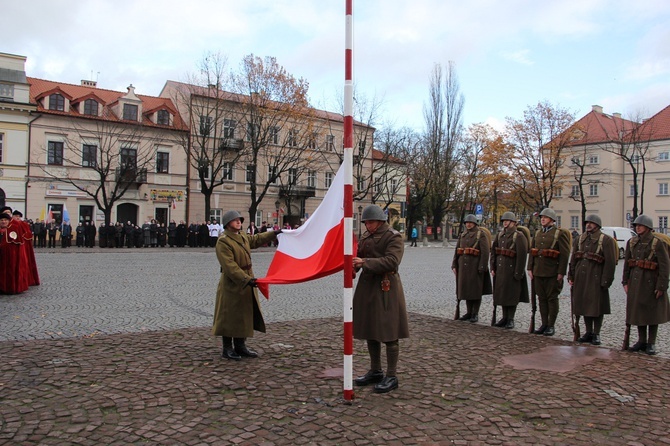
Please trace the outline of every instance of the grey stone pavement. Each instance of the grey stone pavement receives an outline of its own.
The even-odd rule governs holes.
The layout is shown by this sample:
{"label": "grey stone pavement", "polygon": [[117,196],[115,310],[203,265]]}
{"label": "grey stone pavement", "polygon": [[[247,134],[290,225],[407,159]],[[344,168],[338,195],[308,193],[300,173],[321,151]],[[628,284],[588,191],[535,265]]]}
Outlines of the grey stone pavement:
{"label": "grey stone pavement", "polygon": [[[57,249],[36,251],[42,284],[18,296],[0,296],[0,444],[50,445],[149,444],[357,444],[560,444],[573,445],[613,444],[642,445],[669,444],[670,398],[668,324],[660,327],[657,357],[619,351],[624,329],[624,295],[620,285],[621,265],[612,292],[613,315],[606,317],[601,348],[572,343],[568,296],[563,297],[556,337],[527,335],[530,305],[519,306],[517,330],[490,328],[491,298],[485,297],[479,324],[454,321],[454,282],[450,267],[453,249],[433,245],[406,249],[401,269],[410,317],[411,338],[400,342],[399,389],[386,395],[373,394],[369,388],[358,388],[351,404],[342,401],[342,274],[301,285],[271,286],[271,299],[262,303],[269,331],[247,341],[261,358],[236,362],[220,359],[220,342],[209,334],[219,269],[212,249]],[[274,250],[255,251],[252,258],[257,277],[264,275]],[[355,341],[354,373],[365,373],[368,363],[364,342]]]}

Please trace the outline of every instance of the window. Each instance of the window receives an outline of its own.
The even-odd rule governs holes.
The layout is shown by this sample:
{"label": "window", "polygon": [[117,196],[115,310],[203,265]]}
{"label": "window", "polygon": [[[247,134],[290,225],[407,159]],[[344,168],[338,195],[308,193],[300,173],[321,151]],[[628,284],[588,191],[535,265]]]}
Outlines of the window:
{"label": "window", "polygon": [[556,187],[554,190],[554,197],[558,198],[562,197],[562,188],[560,187]]}
{"label": "window", "polygon": [[212,122],[212,118],[208,116],[200,116],[200,135],[207,136],[209,136],[211,130]]}
{"label": "window", "polygon": [[562,220],[561,216],[557,216],[557,220],[556,223],[558,227],[561,227],[562,225]]}
{"label": "window", "polygon": [[97,155],[98,149],[97,145],[89,144],[84,144],[82,148],[82,167],[88,167],[95,168],[97,165]]}
{"label": "window", "polygon": [[641,160],[641,156],[638,154],[636,154],[631,157],[631,161],[635,163],[639,163]]}
{"label": "window", "polygon": [[366,141],[367,140],[363,139],[361,140],[360,140],[358,145],[359,153],[363,154],[365,151],[366,145]]}
{"label": "window", "polygon": [[227,181],[232,181],[233,179],[233,163],[231,162],[224,162],[222,168],[222,180]]}
{"label": "window", "polygon": [[380,194],[381,192],[382,187],[381,186],[381,179],[377,178],[373,178],[372,180],[374,192],[376,194]]}
{"label": "window", "polygon": [[93,99],[87,99],[84,103],[84,114],[86,115],[93,116],[97,116],[98,114],[98,102]]}
{"label": "window", "polygon": [[590,155],[588,159],[588,164],[592,165],[599,164],[599,155]]}
{"label": "window", "polygon": [[310,135],[307,145],[310,150],[316,150],[317,146],[318,133],[314,132]]}
{"label": "window", "polygon": [[134,104],[123,104],[123,120],[127,120],[136,121],[138,120],[138,106]]}
{"label": "window", "polygon": [[205,162],[200,165],[199,172],[199,176],[206,180],[211,178],[211,175],[212,169],[210,164]]}
{"label": "window", "polygon": [[359,177],[357,183],[358,189],[356,190],[360,191],[364,191],[366,188],[366,183],[365,178],[361,177]]}
{"label": "window", "polygon": [[580,195],[579,185],[573,185],[571,189],[571,197],[579,197]]}
{"label": "window", "polygon": [[571,159],[571,164],[576,166],[580,165],[580,161],[579,157],[575,156],[574,155]]}
{"label": "window", "polygon": [[398,183],[397,179],[391,179],[391,194],[395,194],[398,190]]}
{"label": "window", "polygon": [[120,165],[121,169],[126,170],[135,170],[137,166],[137,150],[132,148],[126,147],[122,147],[120,153]]}
{"label": "window", "polygon": [[64,111],[64,98],[61,94],[55,93],[49,96],[49,110],[62,111]]}
{"label": "window", "polygon": [[291,129],[293,130],[289,130],[288,134],[287,145],[289,147],[297,147],[298,145],[298,134],[297,130]]}
{"label": "window", "polygon": [[248,123],[247,126],[247,131],[246,140],[250,142],[254,140],[259,136],[260,132],[260,128],[259,126],[254,124]]}
{"label": "window", "polygon": [[235,138],[235,129],[237,125],[237,121],[230,119],[224,119],[223,128],[223,137],[226,138],[231,138],[231,139]]}
{"label": "window", "polygon": [[291,185],[296,185],[298,177],[297,169],[295,168],[290,168],[288,171],[288,184]]}
{"label": "window", "polygon": [[307,186],[313,188],[317,187],[316,186],[316,171],[310,170],[309,172],[308,170],[307,181]]}
{"label": "window", "polygon": [[60,142],[48,141],[48,157],[47,164],[52,165],[63,165],[63,155],[64,143]]}
{"label": "window", "polygon": [[162,125],[169,125],[170,121],[170,115],[168,111],[166,110],[159,110],[157,113],[156,120],[157,118],[157,124]]}
{"label": "window", "polygon": [[278,179],[277,174],[277,166],[272,165],[268,165],[268,183],[271,184],[276,184]]}
{"label": "window", "polygon": [[255,165],[247,165],[246,168],[246,176],[245,181],[249,183],[251,183],[255,181],[255,177],[256,167]]}
{"label": "window", "polygon": [[659,152],[658,156],[658,160],[661,161],[665,161],[670,160],[670,152],[666,151],[664,152]]}
{"label": "window", "polygon": [[159,173],[169,173],[169,153],[167,152],[157,152],[156,167],[156,172]]}
{"label": "window", "polygon": [[4,162],[3,161],[3,148],[4,134],[2,133],[0,133],[0,163]]}
{"label": "window", "polygon": [[629,186],[629,196],[634,196],[635,194],[635,186],[636,185],[632,184],[630,185]]}
{"label": "window", "polygon": [[580,227],[579,222],[579,217],[577,216],[571,216],[571,228],[575,228],[575,229]]}
{"label": "window", "polygon": [[326,150],[333,151],[335,150],[335,139],[334,135],[326,135]]}
{"label": "window", "polygon": [[668,217],[666,216],[662,216],[658,218],[658,222],[659,232],[666,233],[667,233],[668,223]]}
{"label": "window", "polygon": [[279,128],[277,127],[272,127],[269,129],[270,135],[270,142],[273,144],[278,144],[279,140]]}
{"label": "window", "polygon": [[658,194],[661,195],[668,195],[668,183],[659,183],[659,187]]}
{"label": "window", "polygon": [[330,188],[333,182],[333,173],[331,172],[327,172],[326,171],[325,176],[324,184],[326,188]]}
{"label": "window", "polygon": [[209,221],[215,220],[218,223],[222,222],[221,221],[222,213],[222,209],[210,209],[210,217]]}
{"label": "window", "polygon": [[597,196],[598,194],[598,185],[596,184],[592,184],[590,185],[589,186],[589,196]]}
{"label": "window", "polygon": [[0,97],[2,98],[13,99],[14,95],[14,85],[0,83]]}

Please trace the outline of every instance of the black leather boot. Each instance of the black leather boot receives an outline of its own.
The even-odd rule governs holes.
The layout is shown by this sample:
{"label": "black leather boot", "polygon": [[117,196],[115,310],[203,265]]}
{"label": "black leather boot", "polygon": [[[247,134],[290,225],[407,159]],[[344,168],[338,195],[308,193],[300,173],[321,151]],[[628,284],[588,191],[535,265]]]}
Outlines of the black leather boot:
{"label": "black leather boot", "polygon": [[507,329],[514,329],[515,326],[514,319],[508,319],[506,324],[504,328]]}
{"label": "black leather boot", "polygon": [[235,352],[241,357],[245,357],[254,358],[258,357],[258,353],[250,349],[245,345],[246,338],[235,338],[234,340],[235,348]]}
{"label": "black leather boot", "polygon": [[470,323],[477,323],[478,321],[478,314],[472,314],[471,318],[469,320]]}
{"label": "black leather boot", "polygon": [[493,325],[496,327],[505,327],[507,323],[507,318],[504,318],[503,316],[503,318],[498,321],[498,322]]}
{"label": "black leather boot", "polygon": [[533,331],[533,334],[537,334],[539,335],[544,334],[545,330],[546,332],[547,326],[545,325],[541,325],[539,328]]}
{"label": "black leather boot", "polygon": [[579,338],[578,338],[577,342],[581,343],[592,342],[593,337],[593,333],[587,332],[584,335]]}
{"label": "black leather boot", "polygon": [[544,332],[543,335],[548,336],[552,336],[555,334],[555,330],[553,326],[549,326],[551,327],[547,327]]}
{"label": "black leather boot", "polygon": [[647,342],[637,341],[633,346],[629,347],[629,351],[633,352],[646,351],[647,347]]}
{"label": "black leather boot", "polygon": [[645,352],[649,355],[656,355],[657,353],[656,349],[655,348],[655,344],[650,344],[647,344]]}
{"label": "black leather boot", "polygon": [[233,342],[232,338],[228,337],[223,337],[223,346],[222,357],[228,359],[239,361],[242,358],[235,351],[233,347]]}
{"label": "black leather boot", "polygon": [[382,381],[374,386],[374,393],[386,393],[398,388],[398,381],[397,377],[391,377],[385,376]]}
{"label": "black leather boot", "polygon": [[370,384],[375,384],[381,382],[384,378],[384,374],[382,370],[369,370],[366,374],[362,376],[355,379],[354,382],[356,386],[366,386]]}
{"label": "black leather boot", "polygon": [[462,321],[469,321],[471,319],[472,315],[470,313],[466,313],[466,314],[460,317],[459,320]]}
{"label": "black leather boot", "polygon": [[594,345],[601,345],[601,342],[600,335],[595,333],[592,335],[591,344]]}

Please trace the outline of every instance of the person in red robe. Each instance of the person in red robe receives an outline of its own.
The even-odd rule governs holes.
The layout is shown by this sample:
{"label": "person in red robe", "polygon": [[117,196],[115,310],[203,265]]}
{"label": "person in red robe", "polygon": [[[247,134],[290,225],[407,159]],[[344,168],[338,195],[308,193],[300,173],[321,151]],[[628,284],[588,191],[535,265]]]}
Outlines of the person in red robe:
{"label": "person in red robe", "polygon": [[12,214],[12,220],[10,223],[9,227],[21,227],[21,234],[24,242],[22,245],[22,267],[21,274],[25,276],[29,286],[35,286],[40,284],[40,281],[32,241],[34,236],[29,224],[26,221],[22,220],[23,215],[19,210],[14,210]]}
{"label": "person in red robe", "polygon": [[9,213],[5,212],[0,214],[0,258],[2,258],[2,262],[0,262],[0,292],[6,294],[17,294],[27,290],[29,288],[28,281],[21,277],[20,271],[21,267],[21,252],[24,242],[20,234],[14,229],[9,228],[12,217]]}

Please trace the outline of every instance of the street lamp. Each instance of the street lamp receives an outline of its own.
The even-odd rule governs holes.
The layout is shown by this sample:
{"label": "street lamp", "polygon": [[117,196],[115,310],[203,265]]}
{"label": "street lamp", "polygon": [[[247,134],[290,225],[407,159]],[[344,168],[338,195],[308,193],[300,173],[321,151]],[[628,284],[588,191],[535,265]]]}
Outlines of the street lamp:
{"label": "street lamp", "polygon": [[279,226],[279,207],[280,203],[278,200],[276,201],[275,202],[276,215],[276,219],[275,223]]}
{"label": "street lamp", "polygon": [[362,222],[361,220],[362,216],[362,212],[363,208],[362,205],[359,205],[358,208],[358,216],[359,230],[358,237],[360,240],[361,236],[361,226]]}

